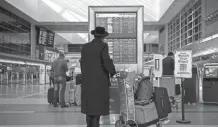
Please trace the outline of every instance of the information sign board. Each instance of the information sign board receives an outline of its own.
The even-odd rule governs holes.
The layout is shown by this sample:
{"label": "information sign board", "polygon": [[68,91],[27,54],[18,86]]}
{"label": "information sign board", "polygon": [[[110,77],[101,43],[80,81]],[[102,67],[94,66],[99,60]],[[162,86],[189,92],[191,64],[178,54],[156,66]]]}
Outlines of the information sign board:
{"label": "information sign board", "polygon": [[187,50],[183,51],[176,51],[175,58],[175,77],[186,78],[192,78],[192,51],[190,50]]}

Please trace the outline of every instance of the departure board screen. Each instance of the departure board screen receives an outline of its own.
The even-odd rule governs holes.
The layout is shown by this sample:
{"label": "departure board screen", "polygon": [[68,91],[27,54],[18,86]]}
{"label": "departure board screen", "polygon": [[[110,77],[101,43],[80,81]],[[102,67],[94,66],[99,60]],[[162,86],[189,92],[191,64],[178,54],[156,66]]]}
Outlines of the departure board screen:
{"label": "departure board screen", "polygon": [[38,31],[38,38],[37,42],[39,45],[43,45],[49,47],[53,47],[54,45],[54,39],[55,33],[51,31],[47,30],[43,28],[39,28]]}
{"label": "departure board screen", "polygon": [[136,64],[137,62],[137,14],[135,13],[96,13],[96,22],[95,26],[99,26],[103,27],[109,32],[109,36],[105,38],[105,42],[107,42],[109,47],[109,52],[115,64]]}

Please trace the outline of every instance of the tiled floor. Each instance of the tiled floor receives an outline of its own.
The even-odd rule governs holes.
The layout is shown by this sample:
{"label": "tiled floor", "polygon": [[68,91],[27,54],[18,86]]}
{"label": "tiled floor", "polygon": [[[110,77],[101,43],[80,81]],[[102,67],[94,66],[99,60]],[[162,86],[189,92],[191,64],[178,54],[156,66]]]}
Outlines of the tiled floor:
{"label": "tiled floor", "polygon": [[[42,86],[34,85],[9,85],[7,86],[0,86],[0,127],[58,127],[85,127],[85,122],[84,115],[80,113],[80,107],[71,107],[63,109],[61,108],[55,108],[47,103],[46,93],[49,86],[41,85]],[[177,124],[176,121],[181,118],[181,111],[173,111],[169,117],[170,122],[162,127],[218,127],[218,106],[206,105],[198,104],[194,106],[186,106],[186,118],[191,120],[191,124],[183,126]],[[103,117],[101,120],[102,127],[114,127],[114,125],[110,125],[111,121],[110,121],[109,117]],[[112,115],[114,117],[118,115]]]}

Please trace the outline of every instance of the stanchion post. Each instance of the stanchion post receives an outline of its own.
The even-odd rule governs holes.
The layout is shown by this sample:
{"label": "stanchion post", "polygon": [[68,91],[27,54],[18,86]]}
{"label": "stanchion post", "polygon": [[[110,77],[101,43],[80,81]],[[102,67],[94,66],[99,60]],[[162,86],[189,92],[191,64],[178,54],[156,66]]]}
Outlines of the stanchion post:
{"label": "stanchion post", "polygon": [[181,103],[182,109],[182,119],[181,120],[177,120],[176,122],[182,124],[189,124],[192,122],[186,119],[185,118],[185,113],[184,100],[184,79],[183,77],[181,85],[182,89],[182,105]]}

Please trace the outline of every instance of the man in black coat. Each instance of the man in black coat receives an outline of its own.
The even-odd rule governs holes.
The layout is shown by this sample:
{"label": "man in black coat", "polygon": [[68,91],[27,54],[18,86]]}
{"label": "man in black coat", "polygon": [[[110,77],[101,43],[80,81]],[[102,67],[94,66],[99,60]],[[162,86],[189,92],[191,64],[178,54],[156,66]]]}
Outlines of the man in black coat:
{"label": "man in black coat", "polygon": [[81,112],[87,115],[86,116],[87,127],[99,127],[100,116],[105,115],[109,115],[109,109],[110,101],[109,103],[110,95],[109,91],[110,87],[110,76],[112,76],[116,73],[115,68],[113,62],[110,58],[109,53],[108,44],[103,42],[104,38],[110,34],[104,30],[106,29],[102,27],[96,27],[95,30],[90,31],[92,32],[90,33],[96,37],[89,43],[84,44],[81,53],[81,62],[80,60],[81,68],[82,79],[81,92]]}
{"label": "man in black coat", "polygon": [[161,75],[166,76],[174,76],[174,65],[175,67],[174,62],[175,64],[174,59],[174,53],[173,52],[169,52],[167,57],[163,59],[163,74]]}

